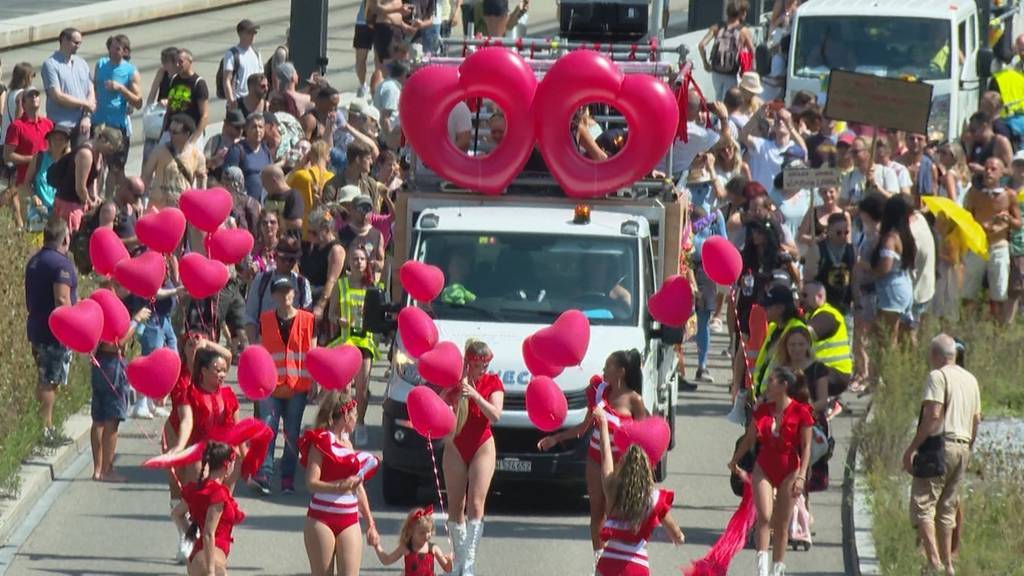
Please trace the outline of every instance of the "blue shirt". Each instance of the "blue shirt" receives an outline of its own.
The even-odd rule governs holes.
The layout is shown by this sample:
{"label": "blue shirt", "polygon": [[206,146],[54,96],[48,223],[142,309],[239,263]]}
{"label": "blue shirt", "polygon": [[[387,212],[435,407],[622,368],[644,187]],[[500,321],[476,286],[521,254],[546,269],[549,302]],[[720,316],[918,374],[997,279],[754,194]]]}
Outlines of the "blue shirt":
{"label": "blue shirt", "polygon": [[244,176],[247,195],[262,203],[266,195],[263,186],[260,175],[264,168],[274,162],[266,145],[261,142],[258,149],[252,150],[244,140],[231,147],[225,157],[223,167],[238,166],[242,171]]}
{"label": "blue shirt", "polygon": [[46,104],[46,115],[54,124],[69,127],[76,127],[81,119],[83,110],[79,108],[68,108],[58,104],[54,98],[49,97],[50,88],[59,88],[62,93],[78,99],[87,99],[92,82],[89,66],[83,58],[73,55],[67,59],[58,51],[44,61],[41,72],[44,89],[47,93]]}
{"label": "blue shirt", "polygon": [[136,69],[134,65],[124,59],[115,66],[108,57],[103,57],[96,63],[95,76],[97,107],[93,117],[93,124],[105,124],[125,129],[128,122],[128,103],[124,95],[119,92],[108,90],[105,85],[106,81],[112,80],[127,87],[130,85]]}
{"label": "blue shirt", "polygon": [[51,248],[44,247],[30,258],[25,271],[25,293],[28,316],[26,325],[28,339],[32,344],[60,345],[48,327],[48,319],[52,311],[56,308],[53,288],[55,284],[64,284],[70,287],[70,303],[76,303],[77,273],[70,259],[65,255]]}

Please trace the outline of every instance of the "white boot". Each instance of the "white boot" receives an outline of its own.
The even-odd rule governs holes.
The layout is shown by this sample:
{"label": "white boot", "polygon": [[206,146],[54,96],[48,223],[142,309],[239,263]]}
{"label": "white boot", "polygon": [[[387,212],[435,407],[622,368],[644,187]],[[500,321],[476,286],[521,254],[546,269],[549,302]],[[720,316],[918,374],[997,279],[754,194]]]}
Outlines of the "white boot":
{"label": "white boot", "polygon": [[781,562],[774,562],[772,567],[771,576],[785,576],[785,564]]}
{"label": "white boot", "polygon": [[467,531],[465,547],[466,553],[462,576],[475,576],[475,562],[477,549],[483,532],[483,520],[470,520],[467,525]]}
{"label": "white boot", "polygon": [[454,559],[451,572],[445,573],[445,576],[462,576],[465,563],[466,552],[465,548],[467,532],[467,528],[465,524],[457,524],[453,522],[448,522],[447,525],[452,539]]}
{"label": "white boot", "polygon": [[757,568],[756,576],[771,576],[771,562],[770,553],[767,551],[758,551],[756,554],[756,564]]}

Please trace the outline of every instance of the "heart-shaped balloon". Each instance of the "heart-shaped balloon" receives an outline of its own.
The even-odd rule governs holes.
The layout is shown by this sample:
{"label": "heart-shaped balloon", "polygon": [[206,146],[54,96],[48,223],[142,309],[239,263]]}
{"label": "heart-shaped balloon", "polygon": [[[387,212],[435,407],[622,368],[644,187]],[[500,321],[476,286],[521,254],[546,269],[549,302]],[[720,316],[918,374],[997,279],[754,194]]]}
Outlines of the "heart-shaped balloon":
{"label": "heart-shaped balloon", "polygon": [[126,336],[130,328],[131,319],[128,311],[121,299],[108,289],[97,289],[88,297],[100,304],[103,314],[103,329],[100,337],[101,341],[116,345]]}
{"label": "heart-shaped balloon", "polygon": [[59,342],[70,349],[83,354],[90,354],[96,348],[103,331],[103,312],[101,306],[96,301],[89,299],[84,299],[73,305],[62,305],[52,311],[48,319],[48,325],[50,330]]}
{"label": "heart-shaped balloon", "polygon": [[546,376],[550,378],[556,377],[564,371],[564,367],[548,363],[537,354],[533,349],[532,336],[528,336],[522,343],[522,352],[523,358],[529,372],[534,376]]}
{"label": "heart-shaped balloon", "polygon": [[441,341],[429,351],[421,355],[418,361],[418,370],[421,377],[428,382],[440,387],[450,387],[458,385],[462,377],[463,371],[463,360],[461,352],[457,345],[448,341]]}
{"label": "heart-shaped balloon", "polygon": [[229,265],[237,264],[253,251],[254,239],[249,231],[238,228],[218,229],[209,237],[206,244],[209,255],[214,259]]}
{"label": "heart-shaped balloon", "polygon": [[111,228],[103,227],[97,227],[89,238],[89,255],[94,271],[103,276],[110,276],[116,264],[130,256],[123,242]]}
{"label": "heart-shaped balloon", "polygon": [[525,396],[526,411],[531,422],[540,430],[546,432],[552,432],[562,426],[567,414],[567,400],[563,391],[551,378],[544,376],[535,376],[528,385]]}
{"label": "heart-shaped balloon", "polygon": [[629,421],[623,421],[620,427],[616,430],[613,440],[616,447],[624,454],[632,444],[636,444],[645,452],[652,467],[659,462],[667,449],[670,441],[671,431],[668,423],[662,416],[650,416],[641,420]]}
{"label": "heart-shaped balloon", "polygon": [[311,377],[319,383],[321,387],[331,390],[343,390],[349,385],[363,364],[362,352],[356,347],[347,343],[334,348],[315,348],[309,351],[306,356],[307,363],[306,367]]}
{"label": "heart-shaped balloon", "polygon": [[444,287],[445,280],[443,272],[438,267],[413,260],[405,262],[400,268],[399,273],[400,281],[404,289],[415,300],[422,303],[429,303],[439,295]]}
{"label": "heart-shaped balloon", "polygon": [[411,357],[418,358],[430,350],[437,344],[439,337],[438,330],[432,318],[422,309],[412,306],[407,306],[400,311],[397,318],[398,330],[403,346]]}
{"label": "heart-shaped balloon", "polygon": [[262,400],[270,396],[277,386],[277,370],[273,359],[267,349],[261,345],[253,344],[245,348],[240,355],[237,370],[237,377],[240,388],[248,399],[256,401]]}
{"label": "heart-shaped balloon", "polygon": [[157,212],[148,214],[138,219],[135,228],[136,235],[139,241],[150,249],[160,253],[167,254],[174,252],[183,237],[186,224],[184,215],[179,209],[172,207],[166,207]]}
{"label": "heart-shaped balloon", "polygon": [[159,289],[163,285],[166,272],[166,268],[163,256],[157,252],[147,251],[133,258],[123,260],[114,267],[113,275],[114,279],[130,292],[146,300],[154,298]]}
{"label": "heart-shaped balloon", "polygon": [[729,286],[736,282],[742,271],[743,264],[741,255],[737,248],[726,238],[721,236],[712,236],[703,243],[701,250],[701,261],[705,274],[718,285]]}
{"label": "heart-shaped balloon", "polygon": [[680,327],[686,324],[693,311],[693,298],[692,289],[688,279],[681,275],[674,275],[666,279],[660,289],[652,295],[648,301],[648,309],[652,317],[661,324],[672,327]]}
{"label": "heart-shaped balloon", "polygon": [[171,392],[177,381],[181,368],[181,360],[179,355],[175,350],[168,348],[158,348],[147,355],[137,357],[130,362],[125,370],[130,385],[143,395],[153,399],[161,399]]}
{"label": "heart-shaped balloon", "polygon": [[409,393],[406,400],[409,419],[414,428],[420,435],[429,440],[445,437],[453,431],[455,424],[455,415],[450,407],[432,390],[426,386],[416,386]]}
{"label": "heart-shaped balloon", "polygon": [[[662,159],[673,142],[678,124],[678,108],[675,96],[667,84],[652,76],[638,74],[626,75],[606,56],[592,50],[576,50],[558,59],[537,87],[534,109],[534,120],[538,144],[547,166],[567,195],[578,198],[597,197],[631,185],[652,171]],[[629,134],[623,149],[607,160],[598,163],[580,155],[573,133],[567,128],[580,107],[595,102],[610,104],[623,114],[628,125]]]}
{"label": "heart-shaped balloon", "polygon": [[[428,66],[414,73],[405,83],[399,105],[403,132],[423,163],[446,179],[460,186],[492,195],[500,194],[521,171],[528,159],[534,144],[534,131],[531,107],[537,84],[535,74],[520,56],[504,47],[482,48],[464,59],[458,68],[446,66]],[[506,115],[507,132],[499,145],[487,155],[471,157],[459,150],[447,136],[449,114],[459,101],[482,98],[492,100]],[[569,122],[567,118],[562,128],[566,133]]]}
{"label": "heart-shaped balloon", "polygon": [[534,354],[549,365],[565,367],[579,365],[585,356],[589,344],[590,332],[589,319],[579,310],[571,309],[562,313],[552,325],[537,332],[531,337],[531,349]]}
{"label": "heart-shaped balloon", "polygon": [[209,259],[197,252],[190,252],[181,258],[179,262],[179,271],[182,282],[188,292],[193,298],[202,299],[212,297],[223,289],[229,278],[229,271],[224,263]]}
{"label": "heart-shaped balloon", "polygon": [[222,188],[214,188],[210,189],[191,189],[184,192],[179,199],[179,205],[189,223],[201,230],[208,233],[213,233],[222,225],[230,214],[233,202],[230,192]]}

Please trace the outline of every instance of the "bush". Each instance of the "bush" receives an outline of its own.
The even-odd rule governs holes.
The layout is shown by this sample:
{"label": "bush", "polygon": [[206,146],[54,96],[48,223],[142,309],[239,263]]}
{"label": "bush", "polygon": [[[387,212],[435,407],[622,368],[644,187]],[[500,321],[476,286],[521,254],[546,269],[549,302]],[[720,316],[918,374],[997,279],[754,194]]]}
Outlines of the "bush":
{"label": "bush", "polygon": [[[26,334],[27,311],[25,306],[24,267],[35,249],[31,246],[26,235],[16,229],[7,211],[0,218],[0,253],[5,254],[0,260],[0,310],[4,311],[0,327],[0,348],[3,352],[3,368],[0,372],[0,494],[15,494],[18,488],[18,472],[21,462],[32,454],[42,439],[42,426],[35,397],[37,373]],[[58,427],[68,415],[79,410],[90,396],[88,362],[77,356],[73,363],[68,386],[60,391],[55,411],[55,423]],[[88,289],[82,286],[88,282],[80,279],[79,294],[88,293]]]}

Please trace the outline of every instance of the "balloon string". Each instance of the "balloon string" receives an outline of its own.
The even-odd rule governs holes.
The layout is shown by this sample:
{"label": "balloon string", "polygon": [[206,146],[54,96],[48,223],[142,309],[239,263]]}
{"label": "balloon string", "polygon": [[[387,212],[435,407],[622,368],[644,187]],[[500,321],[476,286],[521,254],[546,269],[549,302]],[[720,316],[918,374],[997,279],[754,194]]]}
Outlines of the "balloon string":
{"label": "balloon string", "polygon": [[[439,505],[442,515],[446,515],[444,501],[440,483],[435,453],[431,439],[428,436],[427,441],[428,450],[430,454],[437,493],[438,497]],[[447,522],[445,522],[444,527],[448,541],[450,546],[454,549],[454,545]]]}
{"label": "balloon string", "polygon": [[[129,408],[127,395],[119,392],[117,388],[99,362],[94,353],[89,356],[91,363],[100,373],[110,388],[123,406],[127,415]],[[156,436],[149,433],[137,422],[136,426],[148,440],[152,441]],[[119,349],[118,354],[118,363],[123,362],[123,356]]]}

